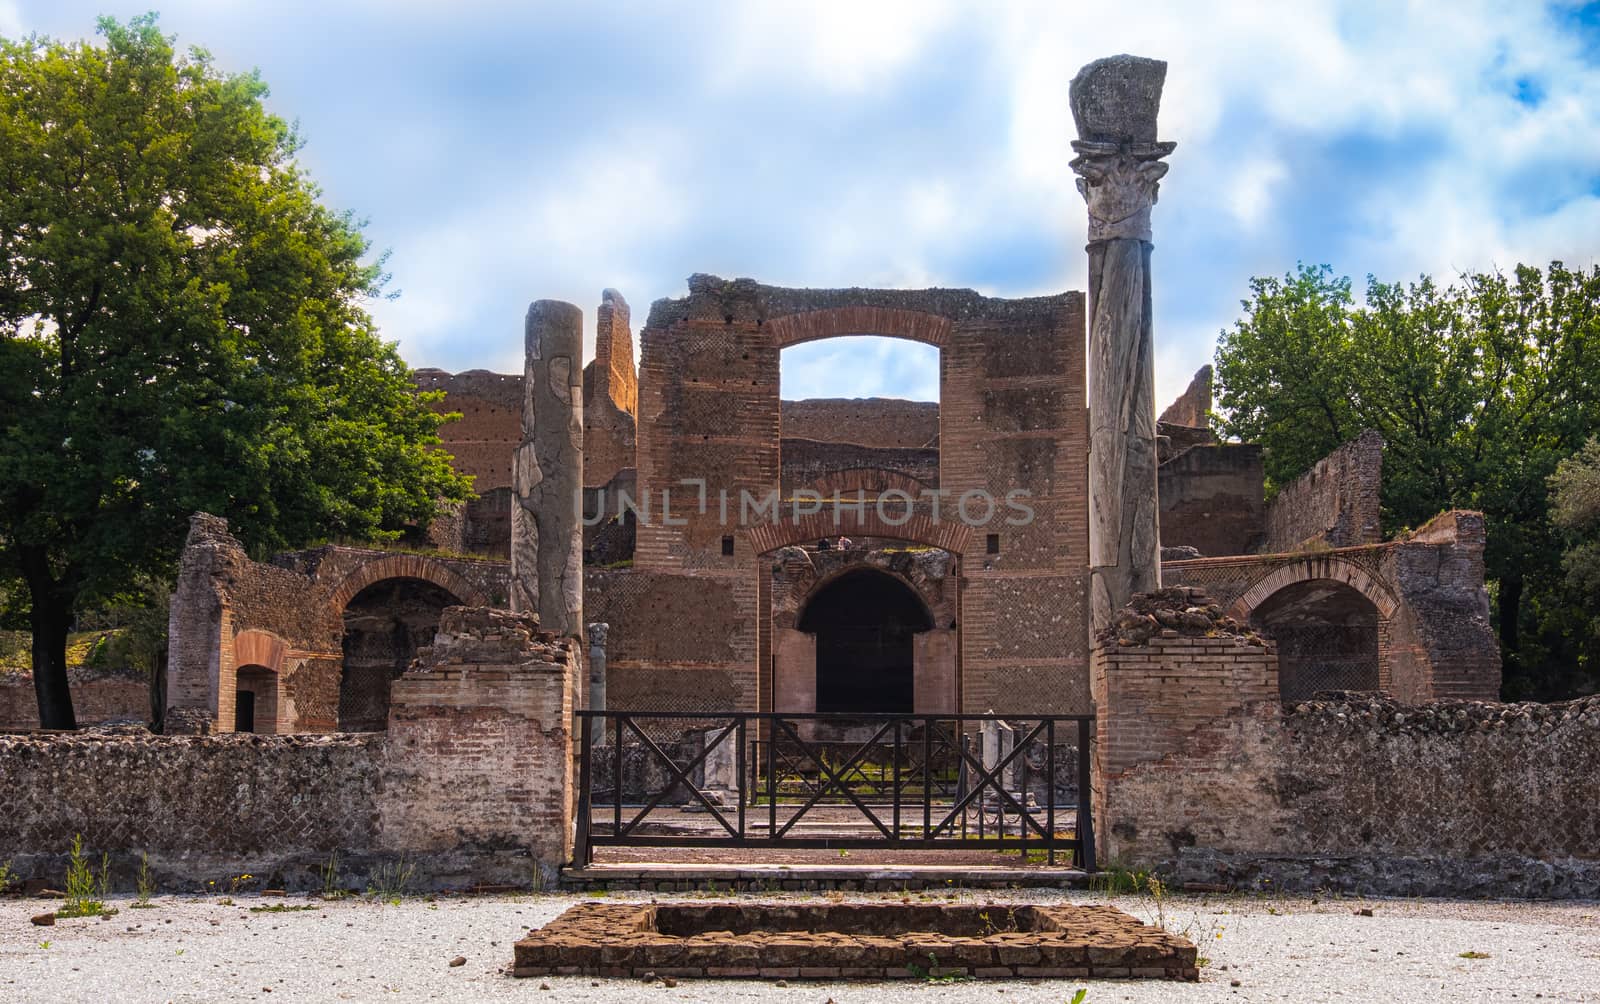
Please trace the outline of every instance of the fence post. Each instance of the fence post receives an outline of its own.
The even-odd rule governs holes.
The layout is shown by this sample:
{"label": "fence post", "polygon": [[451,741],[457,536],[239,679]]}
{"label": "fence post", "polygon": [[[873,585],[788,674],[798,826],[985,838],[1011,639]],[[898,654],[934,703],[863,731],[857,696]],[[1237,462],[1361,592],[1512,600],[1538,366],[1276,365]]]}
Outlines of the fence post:
{"label": "fence post", "polygon": [[590,836],[592,817],[592,717],[579,711],[580,741],[579,790],[577,804],[577,821],[574,851],[574,861],[580,867],[587,867],[592,859]]}
{"label": "fence post", "polygon": [[1078,720],[1078,786],[1077,833],[1082,869],[1091,874],[1096,871],[1094,834],[1091,808],[1092,798],[1091,760],[1092,752],[1092,720],[1085,717]]}

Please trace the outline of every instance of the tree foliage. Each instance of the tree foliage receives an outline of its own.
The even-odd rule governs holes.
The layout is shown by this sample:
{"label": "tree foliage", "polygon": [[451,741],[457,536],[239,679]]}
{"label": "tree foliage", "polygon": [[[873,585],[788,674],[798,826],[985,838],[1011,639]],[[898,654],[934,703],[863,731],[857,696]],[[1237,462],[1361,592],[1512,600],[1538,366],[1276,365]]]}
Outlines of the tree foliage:
{"label": "tree foliage", "polygon": [[102,43],[0,39],[0,368],[0,574],[26,583],[42,722],[70,727],[64,663],[64,635],[74,609],[128,590],[138,573],[168,574],[191,511],[224,514],[246,544],[274,549],[329,534],[378,539],[431,518],[439,501],[465,498],[467,485],[435,449],[438,422],[392,344],[383,342],[364,306],[380,290],[382,275],[355,220],[328,210],[294,158],[299,142],[292,128],[263,108],[266,87],[256,74],[226,74],[200,49],[181,56],[150,15],[125,24],[101,19]]}
{"label": "tree foliage", "polygon": [[1282,279],[1255,278],[1241,319],[1222,335],[1216,357],[1220,432],[1264,445],[1269,488],[1283,485],[1364,428],[1377,429],[1384,438],[1383,519],[1391,534],[1418,525],[1451,506],[1483,510],[1488,521],[1487,573],[1494,591],[1509,696],[1556,697],[1571,690],[1597,657],[1595,638],[1573,626],[1586,620],[1578,609],[1596,600],[1572,594],[1560,572],[1561,537],[1551,518],[1547,479],[1600,425],[1600,268],[1573,272],[1557,261],[1545,270],[1520,265],[1510,277],[1499,273],[1470,274],[1443,288],[1426,276],[1408,285],[1368,279],[1363,304],[1355,304],[1350,281],[1327,268],[1302,266]]}

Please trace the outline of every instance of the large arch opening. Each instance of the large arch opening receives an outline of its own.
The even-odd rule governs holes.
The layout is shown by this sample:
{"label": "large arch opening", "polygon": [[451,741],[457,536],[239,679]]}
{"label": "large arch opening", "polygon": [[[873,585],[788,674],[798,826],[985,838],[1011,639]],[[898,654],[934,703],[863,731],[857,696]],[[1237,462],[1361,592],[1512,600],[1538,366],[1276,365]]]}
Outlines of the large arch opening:
{"label": "large arch opening", "polygon": [[798,631],[816,636],[816,711],[839,713],[909,713],[914,710],[915,662],[913,635],[932,629],[931,615],[913,590],[890,574],[864,569],[849,572],[822,586],[809,600],[797,623]]}
{"label": "large arch opening", "polygon": [[1279,660],[1279,689],[1283,700],[1303,700],[1322,690],[1379,690],[1379,611],[1372,601],[1350,585],[1327,579],[1313,579],[1290,584],[1276,591],[1256,607],[1250,618],[1252,625],[1275,641]]}
{"label": "large arch opening", "polygon": [[433,640],[444,607],[462,604],[462,600],[446,589],[419,578],[394,578],[378,581],[359,591],[344,608],[343,667],[340,680],[338,724],[339,731],[381,731],[387,727],[390,683],[404,672],[420,648]]}

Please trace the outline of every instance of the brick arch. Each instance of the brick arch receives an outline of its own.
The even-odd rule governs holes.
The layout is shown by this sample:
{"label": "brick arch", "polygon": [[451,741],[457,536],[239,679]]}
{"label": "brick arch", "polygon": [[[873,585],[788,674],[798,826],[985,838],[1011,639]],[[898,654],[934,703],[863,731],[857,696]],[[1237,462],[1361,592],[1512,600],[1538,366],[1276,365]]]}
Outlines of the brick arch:
{"label": "brick arch", "polygon": [[1381,620],[1389,620],[1398,604],[1397,599],[1385,584],[1354,562],[1333,555],[1314,555],[1278,567],[1254,584],[1229,606],[1228,614],[1241,622],[1247,620],[1262,603],[1283,588],[1302,582],[1317,580],[1337,581],[1354,589],[1375,605]]}
{"label": "brick arch", "polygon": [[924,482],[903,473],[883,468],[859,467],[832,472],[810,483],[803,489],[815,492],[825,499],[847,496],[853,498],[857,492],[876,493],[891,491],[900,491],[917,500],[928,487]]}
{"label": "brick arch", "polygon": [[861,562],[853,562],[814,579],[799,599],[795,609],[796,623],[807,607],[821,591],[844,577],[854,574],[879,574],[894,580],[910,591],[917,599],[927,614],[930,622],[938,626],[932,602],[926,594],[910,578],[889,569]]}
{"label": "brick arch", "polygon": [[247,629],[234,636],[233,643],[233,662],[236,667],[257,666],[275,673],[281,673],[290,647],[287,641],[274,633],[261,629]]}
{"label": "brick arch", "polygon": [[810,341],[843,336],[881,336],[905,339],[942,348],[947,344],[954,326],[950,318],[921,311],[871,306],[848,306],[804,311],[769,319],[765,326],[779,349]]}
{"label": "brick arch", "polygon": [[349,574],[334,590],[329,600],[328,609],[334,618],[342,617],[345,608],[356,595],[369,586],[386,579],[407,578],[426,581],[451,593],[463,606],[490,606],[489,597],[448,566],[422,555],[406,554],[395,554],[379,558],[364,564]]}
{"label": "brick arch", "polygon": [[899,526],[883,521],[873,505],[867,503],[859,514],[853,507],[838,507],[836,524],[834,507],[825,507],[822,512],[805,514],[796,519],[789,519],[746,528],[744,532],[754,553],[763,554],[784,547],[810,543],[822,538],[843,535],[855,537],[880,537],[940,548],[954,553],[964,553],[971,539],[971,528],[955,520],[942,520],[936,523],[926,514],[916,514]]}

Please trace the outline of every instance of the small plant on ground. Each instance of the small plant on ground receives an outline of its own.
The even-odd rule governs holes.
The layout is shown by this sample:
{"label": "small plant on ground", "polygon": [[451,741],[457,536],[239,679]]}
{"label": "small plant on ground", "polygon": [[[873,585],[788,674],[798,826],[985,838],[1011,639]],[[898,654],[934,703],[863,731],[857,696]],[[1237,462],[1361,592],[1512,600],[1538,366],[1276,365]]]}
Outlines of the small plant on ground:
{"label": "small plant on ground", "polygon": [[107,912],[103,899],[96,897],[97,886],[102,889],[108,884],[109,874],[108,861],[104,857],[102,875],[99,882],[83,853],[81,835],[75,835],[69,854],[68,867],[66,878],[66,896],[62,908],[57,911],[57,916],[63,918],[91,916]]}
{"label": "small plant on ground", "polygon": [[1075,992],[1068,1004],[1085,1004],[1088,992],[1086,988],[1081,988]]}
{"label": "small plant on ground", "polygon": [[403,856],[399,860],[379,865],[369,876],[367,894],[381,901],[398,905],[406,893],[415,871],[415,865]]}
{"label": "small plant on ground", "polygon": [[913,977],[926,983],[935,984],[947,984],[962,981],[970,978],[959,972],[951,972],[939,973],[939,964],[935,954],[928,953],[929,965],[925,968],[915,963],[907,963],[906,967]]}
{"label": "small plant on ground", "polygon": [[1458,957],[1463,959],[1476,960],[1486,959],[1491,956],[1487,953],[1471,950],[1458,953]]}
{"label": "small plant on ground", "polygon": [[17,882],[17,877],[12,868],[11,860],[0,862],[0,893],[7,891],[11,886]]}
{"label": "small plant on ground", "polygon": [[249,912],[262,913],[278,913],[291,912],[314,911],[321,910],[318,906],[311,904],[272,904],[261,906],[254,906],[249,908]]}
{"label": "small plant on ground", "polygon": [[136,876],[137,897],[131,908],[153,908],[151,901],[154,890],[154,881],[149,865],[147,853],[141,852],[139,869]]}
{"label": "small plant on ground", "polygon": [[346,889],[341,886],[338,881],[339,866],[337,850],[334,850],[324,865],[319,867],[319,872],[322,882],[322,897],[326,900],[333,900],[342,899],[346,894]]}

